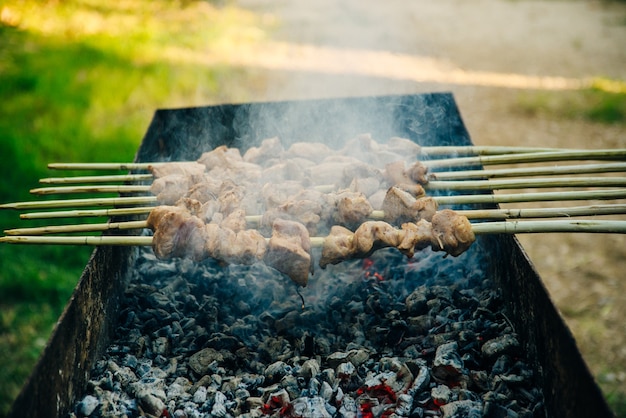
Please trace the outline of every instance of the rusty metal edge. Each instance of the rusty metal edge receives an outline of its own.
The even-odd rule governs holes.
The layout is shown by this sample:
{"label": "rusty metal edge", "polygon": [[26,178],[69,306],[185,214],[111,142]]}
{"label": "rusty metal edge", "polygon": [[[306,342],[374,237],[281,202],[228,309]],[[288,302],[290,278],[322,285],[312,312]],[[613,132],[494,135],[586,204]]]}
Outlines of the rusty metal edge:
{"label": "rusty metal edge", "polygon": [[98,247],[92,254],[89,261],[44,350],[30,376],[10,409],[8,417],[52,417],[67,416],[78,396],[83,392],[95,360],[101,356],[105,350],[118,317],[112,313],[117,312],[129,262],[131,249],[124,247]]}
{"label": "rusty metal edge", "polygon": [[496,266],[495,278],[502,292],[509,316],[518,334],[529,357],[537,359],[539,384],[544,389],[546,417],[569,417],[614,416],[582,355],[577,346],[574,336],[552,300],[546,287],[529,257],[515,236],[505,235],[491,236],[494,248],[498,248],[500,252]]}

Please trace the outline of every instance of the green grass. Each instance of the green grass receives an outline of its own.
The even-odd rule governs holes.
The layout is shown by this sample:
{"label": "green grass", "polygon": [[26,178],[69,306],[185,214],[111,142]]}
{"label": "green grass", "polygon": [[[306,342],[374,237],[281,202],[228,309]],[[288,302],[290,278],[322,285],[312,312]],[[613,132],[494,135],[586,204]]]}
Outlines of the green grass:
{"label": "green grass", "polygon": [[[246,75],[244,71],[204,62],[197,58],[209,55],[212,46],[230,42],[253,42],[264,33],[256,16],[228,5],[217,7],[208,2],[127,0],[107,3],[85,0],[61,2],[20,1],[16,0],[0,3],[0,179],[0,203],[35,199],[27,190],[38,186],[38,179],[60,174],[47,171],[46,163],[58,161],[68,162],[131,161],[156,108],[202,105],[228,100],[243,101],[249,99],[235,84]],[[0,245],[0,397],[0,416],[5,415],[35,363],[87,262],[92,249],[83,247],[35,247]],[[16,212],[0,211],[1,230],[23,226],[33,226],[52,222],[21,221]]]}
{"label": "green grass", "polygon": [[626,123],[626,82],[604,78],[596,78],[585,88],[580,90],[558,91],[526,91],[520,94],[516,107],[517,111],[530,116],[547,116],[562,119],[577,119],[606,124],[621,124]]}

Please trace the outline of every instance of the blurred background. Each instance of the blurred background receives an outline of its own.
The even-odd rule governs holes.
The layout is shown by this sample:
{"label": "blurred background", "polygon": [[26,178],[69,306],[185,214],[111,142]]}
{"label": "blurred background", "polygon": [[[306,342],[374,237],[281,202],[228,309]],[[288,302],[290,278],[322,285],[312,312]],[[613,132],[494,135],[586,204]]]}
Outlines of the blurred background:
{"label": "blurred background", "polygon": [[[625,148],[626,140],[626,2],[575,0],[497,0],[381,1],[231,0],[214,1],[124,0],[118,2],[2,0],[0,4],[0,203],[33,200],[27,191],[37,186],[39,178],[54,176],[45,166],[50,162],[131,162],[155,109],[272,100],[452,91],[475,145],[509,145],[580,148]],[[576,338],[581,351],[617,416],[626,416],[626,241],[625,236],[552,235],[519,237]],[[90,257],[91,248],[0,246],[0,416],[5,415],[35,363]],[[27,225],[13,212],[1,211],[1,230]]]}

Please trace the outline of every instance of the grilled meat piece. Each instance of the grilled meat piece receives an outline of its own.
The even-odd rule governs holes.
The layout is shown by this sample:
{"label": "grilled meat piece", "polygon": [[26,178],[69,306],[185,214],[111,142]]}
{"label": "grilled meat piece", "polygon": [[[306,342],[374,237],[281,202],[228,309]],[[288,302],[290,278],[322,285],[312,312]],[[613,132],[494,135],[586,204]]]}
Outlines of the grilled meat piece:
{"label": "grilled meat piece", "polygon": [[303,142],[297,142],[292,144],[289,148],[283,155],[284,158],[304,158],[318,163],[327,157],[335,154],[336,152],[323,143]]}
{"label": "grilled meat piece", "polygon": [[421,146],[409,139],[398,137],[391,137],[386,144],[389,151],[396,153],[405,157],[412,160],[416,159],[421,153]]}
{"label": "grilled meat piece", "polygon": [[[188,257],[194,260],[201,260],[207,257],[204,249],[207,238],[204,223],[200,218],[192,215],[188,212],[177,208],[179,210],[169,210],[159,216],[154,231],[153,242],[152,246],[156,256],[161,259],[167,259],[175,257]],[[155,219],[148,223],[150,226]]]}
{"label": "grilled meat piece", "polygon": [[391,225],[382,221],[369,221],[361,224],[354,234],[354,241],[355,257],[362,258],[381,248],[388,247],[397,247],[402,241],[402,237],[401,230],[396,229]]}
{"label": "grilled meat piece", "polygon": [[430,221],[435,213],[438,206],[435,200],[430,197],[423,197],[416,199],[409,193],[395,186],[388,189],[382,204],[382,209],[385,214],[385,220],[398,224],[406,222],[415,222],[421,219]]}
{"label": "grilled meat piece", "polygon": [[197,161],[200,164],[204,165],[206,170],[210,171],[217,168],[224,169],[229,168],[236,163],[243,162],[243,159],[238,148],[230,148],[224,145],[222,145],[208,152],[203,153]]}
{"label": "grilled meat piece", "polygon": [[402,224],[402,242],[397,246],[398,250],[408,257],[413,257],[416,250],[421,250],[431,245],[432,239],[432,226],[430,222],[422,219],[415,223],[411,222]]}
{"label": "grilled meat piece", "polygon": [[[241,229],[245,218],[242,212],[234,212],[224,220],[222,225],[212,223],[207,225],[199,218],[191,214],[183,207],[160,206],[152,210],[147,221],[148,227],[154,231],[153,248],[156,256],[161,259],[169,259],[175,257],[188,257],[197,261],[210,257],[229,263],[238,264],[249,264],[263,259],[266,247],[266,240],[258,231]],[[231,227],[239,228],[236,232]]]}
{"label": "grilled meat piece", "polygon": [[237,184],[230,180],[224,180],[221,185],[218,196],[218,200],[220,204],[220,212],[225,215],[229,214],[240,207],[240,204],[245,194],[245,189]]}
{"label": "grilled meat piece", "polygon": [[209,176],[203,176],[202,180],[190,186],[185,196],[190,198],[195,199],[203,203],[208,201],[217,199],[222,182],[214,179]]}
{"label": "grilled meat piece", "polygon": [[450,209],[445,209],[436,213],[432,219],[433,239],[431,244],[434,251],[444,251],[453,256],[457,256],[467,250],[475,240],[475,236],[472,230],[469,220],[464,216],[460,215]]}
{"label": "grilled meat piece", "polygon": [[274,136],[273,138],[269,138],[262,141],[260,147],[252,147],[247,150],[242,159],[247,162],[262,165],[268,160],[274,158],[283,153],[284,149],[279,138]]}
{"label": "grilled meat piece", "polygon": [[345,227],[336,225],[331,227],[330,234],[325,238],[322,250],[321,258],[319,264],[321,268],[325,268],[329,264],[337,264],[343,261],[354,257],[354,233]]}
{"label": "grilled meat piece", "polygon": [[273,226],[273,230],[264,259],[268,265],[285,274],[293,281],[297,284],[303,287],[307,285],[309,274],[312,270],[310,238],[307,229],[301,224],[297,222],[280,219],[275,219]]}
{"label": "grilled meat piece", "polygon": [[246,229],[247,224],[245,216],[245,212],[241,209],[237,209],[233,211],[220,222],[220,226],[223,228],[229,229],[237,233],[241,231]]}
{"label": "grilled meat piece", "polygon": [[265,238],[256,230],[243,230],[236,232],[228,228],[215,224],[207,224],[205,228],[208,238],[205,244],[206,255],[229,264],[252,264],[263,259],[266,251],[267,245]]}
{"label": "grilled meat piece", "polygon": [[158,206],[151,210],[148,217],[146,221],[148,227],[154,231],[158,228],[162,218],[167,214],[171,212],[183,213],[188,212],[185,207],[169,206],[164,205],[162,206]]}
{"label": "grilled meat piece", "polygon": [[368,197],[372,195],[377,192],[380,188],[381,182],[378,178],[374,177],[367,177],[363,178],[354,178],[348,187],[350,191],[362,193]]}
{"label": "grilled meat piece", "polygon": [[405,168],[405,162],[401,160],[398,160],[387,164],[386,163],[385,168],[384,175],[387,181],[391,185],[411,183],[412,181],[407,174]]}
{"label": "grilled meat piece", "polygon": [[155,179],[150,187],[150,190],[153,195],[157,197],[157,201],[161,204],[166,205],[172,205],[181,198],[186,195],[189,188],[194,184],[191,176],[180,174],[172,174],[164,176]]}
{"label": "grilled meat piece", "polygon": [[156,179],[175,174],[192,177],[202,177],[206,169],[205,166],[197,162],[170,162],[166,163],[156,163],[147,168]]}
{"label": "grilled meat piece", "polygon": [[351,192],[346,190],[337,194],[337,207],[335,217],[336,222],[343,225],[349,226],[356,226],[367,220],[373,209],[371,205],[364,194],[356,192]]}
{"label": "grilled meat piece", "polygon": [[408,169],[406,171],[407,176],[412,180],[419,184],[424,185],[428,184],[428,167],[421,162],[417,161]]}

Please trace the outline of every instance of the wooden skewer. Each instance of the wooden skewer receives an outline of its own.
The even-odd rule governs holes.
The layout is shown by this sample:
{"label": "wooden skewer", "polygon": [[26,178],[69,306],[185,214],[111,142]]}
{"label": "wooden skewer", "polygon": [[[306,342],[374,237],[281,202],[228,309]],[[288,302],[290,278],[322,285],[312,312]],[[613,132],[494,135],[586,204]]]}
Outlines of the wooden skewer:
{"label": "wooden skewer", "polygon": [[[511,154],[526,153],[547,152],[570,151],[565,149],[553,148],[521,147],[495,146],[425,146],[420,148],[420,153],[433,156],[452,155],[490,155]],[[47,168],[61,170],[146,170],[155,165],[166,164],[169,162],[149,162],[145,163],[50,163]]]}
{"label": "wooden skewer", "polygon": [[509,155],[483,156],[466,157],[424,161],[422,163],[430,168],[428,169],[438,168],[471,166],[476,165],[491,165],[558,161],[602,160],[622,160],[626,158],[626,149],[618,149],[614,150],[586,150],[564,151],[514,154]]}
{"label": "wooden skewer", "polygon": [[464,216],[471,220],[495,220],[518,219],[543,218],[571,217],[582,216],[592,216],[615,215],[626,214],[626,204],[611,204],[609,205],[598,205],[578,206],[554,208],[495,209],[459,210],[455,210],[456,213]]}
{"label": "wooden skewer", "polygon": [[[555,166],[532,167],[476,170],[440,172],[431,173],[427,176],[434,181],[455,180],[487,179],[509,177],[521,177],[544,176],[575,174],[594,174],[603,173],[626,172],[626,163],[602,163],[596,164]],[[152,174],[129,174],[123,175],[82,176],[74,177],[56,177],[40,179],[40,183],[47,184],[69,184],[92,183],[121,182],[133,182],[152,181],[154,178]]]}
{"label": "wooden skewer", "polygon": [[490,155],[513,154],[523,153],[546,152],[565,151],[570,149],[552,148],[526,147],[500,146],[422,146],[420,149],[420,154],[433,156],[446,155]]}
{"label": "wooden skewer", "polygon": [[442,196],[433,197],[439,205],[481,204],[517,203],[522,202],[555,201],[590,200],[607,200],[624,198],[626,195],[623,190],[594,190],[590,191],[576,191],[554,192],[521,193],[511,194],[464,195]]}
{"label": "wooden skewer", "polygon": [[[596,220],[592,221],[580,220],[552,220],[550,221],[522,221],[488,222],[476,224],[472,224],[472,230],[476,235],[493,234],[545,233],[573,233],[613,233],[626,234],[626,221],[612,221]],[[60,236],[56,237],[44,236],[6,236],[0,238],[0,243],[27,244],[79,245],[144,246],[152,245],[152,236]],[[323,246],[325,237],[311,237],[311,247],[318,247]]]}
{"label": "wooden skewer", "polygon": [[[563,178],[520,179],[449,181],[432,181],[423,187],[428,190],[494,190],[536,188],[571,187],[626,187],[626,177],[598,177],[576,178],[567,177]],[[82,193],[146,193],[151,191],[151,186],[128,185],[102,185],[100,186],[78,186],[38,188],[30,190],[30,193],[40,195]],[[335,187],[331,185],[316,186],[316,190],[326,191]]]}
{"label": "wooden skewer", "polygon": [[472,230],[476,235],[491,234],[507,234],[530,233],[613,233],[626,234],[626,221],[580,220],[551,220],[549,221],[516,221],[494,222],[488,222],[476,224],[472,224]]}
{"label": "wooden skewer", "polygon": [[[609,190],[572,191],[554,192],[519,193],[511,194],[488,194],[437,196],[432,197],[441,205],[468,204],[490,204],[547,201],[597,200],[605,200],[626,198],[626,190],[620,189],[613,189]],[[152,196],[136,197],[104,198],[57,200],[30,202],[19,202],[0,205],[0,209],[28,209],[61,208],[98,206],[115,206],[149,204],[158,204],[157,198]]]}
{"label": "wooden skewer", "polygon": [[94,224],[66,225],[45,226],[41,227],[9,229],[4,231],[6,235],[27,235],[31,236],[36,235],[43,235],[61,233],[75,233],[92,232],[116,230],[142,229],[147,227],[146,221],[128,221],[124,222],[114,222]]}
{"label": "wooden skewer", "polygon": [[[573,207],[526,209],[502,209],[480,210],[456,210],[457,214],[465,216],[469,219],[516,219],[570,217],[577,216],[592,216],[626,214],[626,204],[617,204],[613,205],[597,205]],[[41,235],[61,233],[77,233],[113,230],[142,229],[148,226],[146,221],[129,221],[125,222],[113,222],[93,224],[49,226],[11,229],[4,231],[6,235]],[[368,217],[372,220],[385,220],[384,211],[376,210]],[[258,215],[246,216],[247,223],[259,225],[262,217]]]}
{"label": "wooden skewer", "polygon": [[91,176],[61,177],[42,178],[38,181],[43,184],[69,184],[92,183],[121,182],[128,182],[151,181],[154,179],[153,174],[129,174],[125,175],[113,175]]}
{"label": "wooden skewer", "polygon": [[89,186],[75,186],[53,187],[48,187],[31,189],[29,193],[39,195],[62,194],[85,193],[143,193],[150,192],[150,186],[136,185],[91,185]]}
{"label": "wooden skewer", "polygon": [[48,164],[48,169],[63,170],[103,170],[107,171],[109,170],[122,171],[147,170],[151,167],[162,164],[167,164],[167,162],[150,162],[146,163],[52,163]]}
{"label": "wooden skewer", "polygon": [[31,219],[29,220],[40,219],[67,218],[80,217],[108,217],[126,215],[146,214],[152,211],[154,209],[153,205],[148,207],[134,207],[110,209],[93,209],[75,210],[61,211],[39,212],[21,214],[20,219]]}
{"label": "wooden skewer", "polygon": [[592,174],[603,173],[626,172],[626,163],[603,163],[599,164],[574,165],[558,166],[529,167],[517,168],[491,169],[459,171],[439,172],[429,174],[428,177],[433,180],[464,180],[486,178],[519,177],[544,176],[575,174]]}
{"label": "wooden skewer", "polygon": [[109,206],[132,205],[143,205],[156,203],[156,197],[152,196],[143,196],[139,197],[102,198],[73,199],[67,200],[55,200],[31,202],[23,202],[11,203],[0,205],[0,209],[26,209],[49,208],[89,207],[92,206]]}
{"label": "wooden skewer", "polygon": [[[430,168],[459,167],[477,165],[489,165],[556,161],[605,160],[622,160],[626,158],[626,149],[596,150],[562,150],[538,151],[534,149],[527,152],[518,152],[509,154],[487,155],[478,155],[469,157],[449,158],[422,161],[422,163]],[[169,164],[166,162],[149,162],[145,163],[54,163],[48,164],[48,168],[53,169],[87,170],[145,170],[158,165]],[[451,150],[447,155],[456,153]]]}

